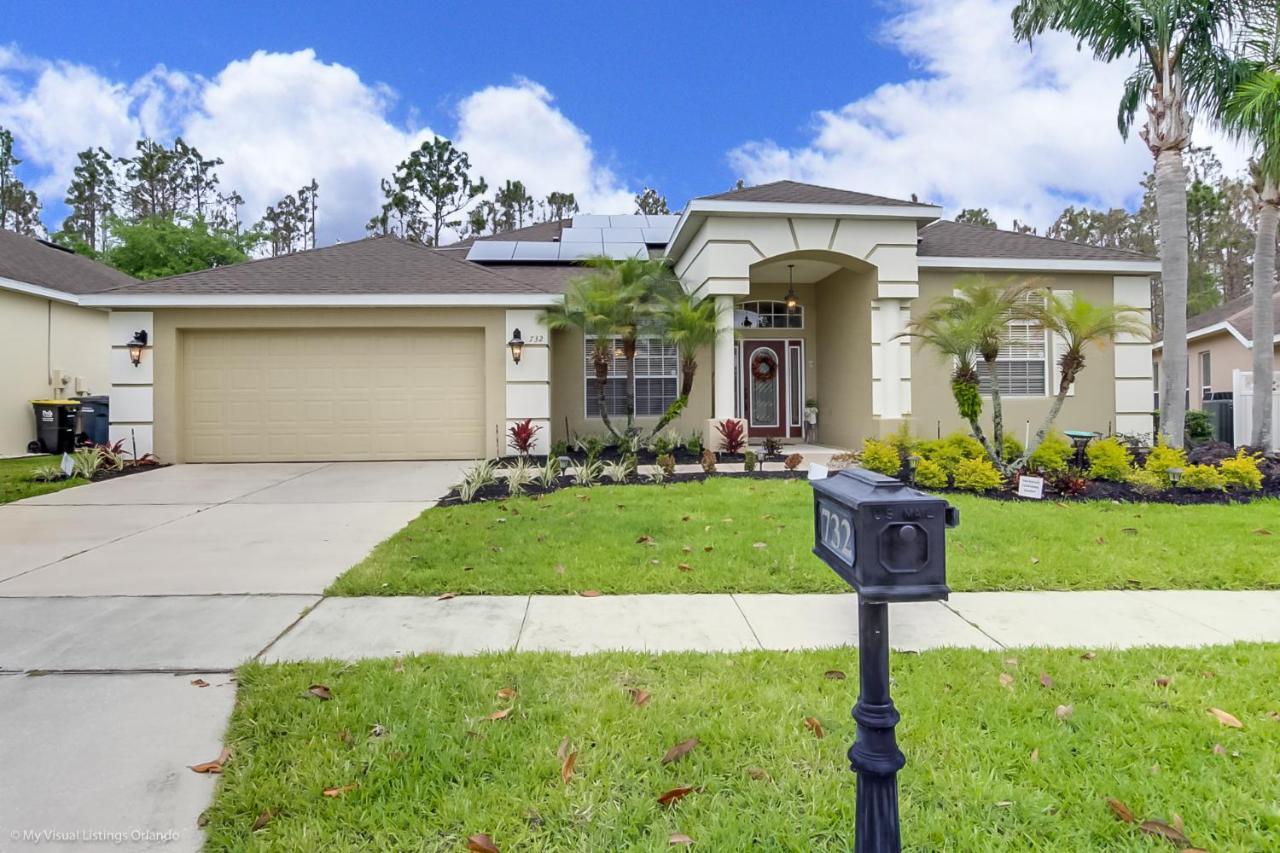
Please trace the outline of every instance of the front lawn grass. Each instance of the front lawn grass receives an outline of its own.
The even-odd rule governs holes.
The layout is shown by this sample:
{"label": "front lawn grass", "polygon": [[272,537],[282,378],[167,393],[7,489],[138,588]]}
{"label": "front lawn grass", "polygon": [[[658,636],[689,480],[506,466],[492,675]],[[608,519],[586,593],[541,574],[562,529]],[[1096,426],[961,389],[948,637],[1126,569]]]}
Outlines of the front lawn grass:
{"label": "front lawn grass", "polygon": [[[566,489],[545,496],[431,509],[375,549],[370,556],[335,581],[328,592],[339,595],[571,593],[594,589],[605,593],[834,592],[848,589],[812,552],[812,492],[806,481],[750,480],[722,477],[699,483]],[[1238,505],[1115,504],[1108,502],[1013,502],[951,494],[961,513],[961,527],[948,533],[948,579],[953,590],[1118,589],[1280,589],[1280,502],[1270,500]]]}
{"label": "front lawn grass", "polygon": [[35,482],[30,479],[32,472],[39,468],[58,465],[60,457],[55,455],[27,457],[0,460],[0,504],[49,493],[88,483],[83,478],[75,478],[54,482]]}
{"label": "front lawn grass", "polygon": [[[856,652],[833,650],[801,653],[532,655],[520,654],[244,667],[227,738],[232,751],[208,817],[208,850],[462,850],[470,835],[487,832],[502,851],[666,850],[671,834],[684,833],[703,850],[851,850],[855,784],[844,754],[855,733],[849,710],[857,695]],[[1001,851],[1149,851],[1177,849],[1114,817],[1106,798],[1124,802],[1137,819],[1182,823],[1192,846],[1216,851],[1273,850],[1280,835],[1276,782],[1280,775],[1279,646],[1239,645],[1199,650],[1149,649],[1099,653],[1091,660],[1065,650],[943,650],[893,657],[895,699],[903,716],[897,732],[908,762],[900,778],[905,847],[914,850]],[[699,742],[685,758],[663,765],[667,748],[692,737]],[[566,785],[557,751],[565,738],[577,760]],[[659,805],[658,796],[681,786],[695,790],[671,806]],[[1208,712],[1214,707],[1237,717],[1243,728],[1228,728]],[[324,702],[308,692],[315,683],[328,686],[333,699]],[[631,688],[652,694],[644,706],[633,705]],[[814,717],[826,734],[820,740],[805,721]],[[847,672],[845,681],[826,676],[831,669]]]}

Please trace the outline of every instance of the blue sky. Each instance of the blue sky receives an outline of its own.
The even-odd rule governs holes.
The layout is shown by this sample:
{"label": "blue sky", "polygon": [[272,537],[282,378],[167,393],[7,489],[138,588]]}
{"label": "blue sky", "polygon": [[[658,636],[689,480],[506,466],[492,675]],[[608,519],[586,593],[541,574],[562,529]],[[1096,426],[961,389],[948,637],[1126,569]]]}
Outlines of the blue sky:
{"label": "blue sky", "polygon": [[1065,204],[1132,205],[1149,156],[1138,142],[1123,142],[1114,130],[1114,107],[1127,67],[1099,65],[1062,38],[1046,37],[1033,52],[1012,42],[1005,0],[907,0],[795,4],[774,2],[597,4],[397,3],[131,2],[104,16],[101,3],[66,0],[56,4],[15,4],[6,9],[6,42],[0,42],[0,123],[15,132],[27,179],[46,200],[46,224],[56,227],[63,212],[59,201],[77,151],[99,143],[122,155],[139,135],[182,136],[225,162],[223,180],[247,197],[245,219],[315,176],[321,183],[321,241],[356,237],[377,203],[377,181],[423,137],[437,132],[464,147],[490,182],[521,178],[537,193],[568,189],[597,212],[621,212],[638,189],[653,184],[677,207],[694,195],[720,191],[741,176],[751,184],[784,177],[942,203],[952,212],[964,206],[988,206],[1003,225],[1015,217],[1044,227]]}

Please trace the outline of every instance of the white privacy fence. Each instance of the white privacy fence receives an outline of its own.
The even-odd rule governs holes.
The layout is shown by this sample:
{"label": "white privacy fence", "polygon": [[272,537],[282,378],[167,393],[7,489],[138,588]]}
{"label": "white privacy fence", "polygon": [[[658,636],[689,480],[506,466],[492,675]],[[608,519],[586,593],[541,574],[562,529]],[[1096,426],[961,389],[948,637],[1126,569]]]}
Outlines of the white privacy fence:
{"label": "white privacy fence", "polygon": [[[1233,370],[1234,444],[1238,446],[1250,444],[1252,436],[1253,379],[1252,371]],[[1272,450],[1280,452],[1280,391],[1272,390]]]}

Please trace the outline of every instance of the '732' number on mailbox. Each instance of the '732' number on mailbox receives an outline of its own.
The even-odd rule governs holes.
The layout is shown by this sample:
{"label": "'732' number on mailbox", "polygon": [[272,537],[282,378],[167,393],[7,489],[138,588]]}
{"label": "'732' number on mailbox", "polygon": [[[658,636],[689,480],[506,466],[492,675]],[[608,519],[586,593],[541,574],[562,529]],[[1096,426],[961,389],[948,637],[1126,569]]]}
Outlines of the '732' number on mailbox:
{"label": "'732' number on mailbox", "polygon": [[819,501],[818,535],[821,542],[825,547],[851,567],[854,565],[854,536],[850,518],[824,501]]}

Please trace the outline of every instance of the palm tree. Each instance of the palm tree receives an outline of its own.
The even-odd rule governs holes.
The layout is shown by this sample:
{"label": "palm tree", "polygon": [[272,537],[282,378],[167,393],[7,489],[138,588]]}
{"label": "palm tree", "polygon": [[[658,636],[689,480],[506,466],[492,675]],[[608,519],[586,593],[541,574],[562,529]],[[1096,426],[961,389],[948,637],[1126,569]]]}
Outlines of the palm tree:
{"label": "palm tree", "polygon": [[994,282],[981,275],[967,275],[957,281],[954,294],[940,299],[936,304],[937,309],[965,319],[975,338],[974,346],[986,367],[992,397],[992,446],[998,454],[993,461],[1000,465],[1004,431],[1002,406],[997,371],[997,361],[1006,338],[1006,331],[1009,321],[1023,317],[1029,317],[1026,296],[1037,286],[1031,282],[1017,282],[1011,279],[1000,282]]}
{"label": "palm tree", "polygon": [[994,460],[999,458],[984,435],[981,423],[982,400],[977,365],[979,333],[970,318],[936,304],[927,314],[909,320],[904,331],[897,334],[894,338],[913,338],[919,346],[929,348],[953,365],[951,383],[953,396],[960,414],[970,425],[972,433]]}
{"label": "palm tree", "polygon": [[660,322],[667,340],[676,345],[680,357],[681,383],[678,398],[667,410],[654,428],[652,434],[656,435],[687,406],[698,367],[697,358],[700,349],[714,345],[718,335],[717,320],[718,315],[714,298],[704,297],[694,293],[688,293],[681,289],[676,293],[666,296],[662,301],[660,309]]}
{"label": "palm tree", "polygon": [[1032,315],[1043,327],[1056,335],[1064,344],[1058,359],[1060,376],[1058,388],[1046,418],[1015,467],[1020,467],[1045,439],[1061,411],[1069,391],[1086,364],[1085,350],[1091,346],[1103,347],[1120,335],[1149,336],[1150,328],[1143,320],[1139,309],[1128,306],[1111,304],[1095,305],[1078,297],[1068,300],[1046,290],[1044,306],[1033,310]]}
{"label": "palm tree", "polygon": [[1274,381],[1274,348],[1268,343],[1274,338],[1274,314],[1277,228],[1280,223],[1280,12],[1274,7],[1251,21],[1241,45],[1241,80],[1222,108],[1222,123],[1235,136],[1253,141],[1257,155],[1251,166],[1257,215],[1253,269],[1253,375],[1252,430],[1251,441],[1255,446],[1270,447],[1275,426],[1272,422],[1272,389]]}
{"label": "palm tree", "polygon": [[1164,306],[1163,318],[1164,372],[1160,429],[1172,446],[1183,446],[1187,373],[1186,337],[1188,258],[1186,175],[1181,152],[1189,145],[1192,126],[1191,108],[1213,106],[1232,63],[1220,42],[1242,14],[1243,0],[1020,0],[1012,14],[1015,38],[1029,43],[1047,29],[1071,34],[1104,62],[1136,56],[1138,65],[1125,84],[1117,119],[1121,132],[1126,138],[1141,104],[1146,101],[1147,122],[1140,135],[1155,157],[1155,183]]}

